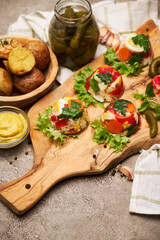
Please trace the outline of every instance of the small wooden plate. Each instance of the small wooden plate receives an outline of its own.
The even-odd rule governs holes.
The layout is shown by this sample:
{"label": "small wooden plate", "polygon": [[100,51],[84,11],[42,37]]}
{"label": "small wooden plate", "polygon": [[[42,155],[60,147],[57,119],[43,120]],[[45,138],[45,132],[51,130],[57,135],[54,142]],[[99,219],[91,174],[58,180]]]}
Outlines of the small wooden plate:
{"label": "small wooden plate", "polygon": [[[39,87],[29,93],[20,95],[12,96],[0,96],[0,106],[6,105],[20,107],[24,107],[29,105],[35,102],[40,98],[46,94],[51,88],[55,80],[58,70],[58,64],[57,59],[55,55],[49,47],[50,56],[50,60],[51,58],[48,68],[43,72],[44,74],[46,79],[44,83]],[[0,39],[10,38],[14,38],[22,42],[22,45],[26,45],[24,44],[29,40],[35,40],[35,39],[28,37],[24,36],[10,35],[2,35],[4,36],[0,36]]]}

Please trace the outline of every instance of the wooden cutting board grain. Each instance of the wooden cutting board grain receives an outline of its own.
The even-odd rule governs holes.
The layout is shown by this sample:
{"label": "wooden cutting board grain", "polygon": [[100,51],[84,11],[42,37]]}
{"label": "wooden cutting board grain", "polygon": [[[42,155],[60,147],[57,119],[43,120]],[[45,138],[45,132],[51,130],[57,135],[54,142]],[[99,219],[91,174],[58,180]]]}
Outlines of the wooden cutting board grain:
{"label": "wooden cutting board grain", "polygon": [[[62,85],[52,92],[47,95],[36,103],[29,111],[30,126],[30,134],[33,145],[34,153],[34,163],[32,169],[24,176],[11,182],[0,185],[0,199],[17,214],[21,215],[27,211],[54,185],[63,179],[78,175],[85,175],[101,173],[110,169],[129,156],[140,151],[142,149],[147,149],[155,143],[160,143],[160,123],[158,123],[158,135],[154,138],[150,138],[145,118],[141,115],[141,127],[135,134],[130,137],[130,142],[127,147],[124,148],[122,152],[114,153],[112,149],[107,148],[92,141],[92,136],[94,131],[89,125],[86,130],[81,133],[77,139],[68,139],[63,146],[57,146],[40,131],[34,130],[35,122],[38,117],[38,112],[43,113],[48,106],[55,104],[60,97],[67,96],[72,96],[76,94],[73,89],[74,77],[75,73]],[[138,108],[141,102],[131,97],[131,94],[137,92],[144,93],[146,85],[149,81],[148,68],[146,68],[145,71],[138,76],[128,76],[130,77],[123,76],[125,91],[121,98],[133,101]],[[155,57],[160,55],[160,32],[155,24],[151,19],[137,30],[137,33],[143,33],[149,36]],[[89,106],[88,111],[89,117],[91,121],[102,114],[103,110],[98,107]],[[100,66],[104,65],[104,56],[102,55],[90,63],[93,69],[95,69]],[[97,159],[92,157],[96,150],[100,150]]]}

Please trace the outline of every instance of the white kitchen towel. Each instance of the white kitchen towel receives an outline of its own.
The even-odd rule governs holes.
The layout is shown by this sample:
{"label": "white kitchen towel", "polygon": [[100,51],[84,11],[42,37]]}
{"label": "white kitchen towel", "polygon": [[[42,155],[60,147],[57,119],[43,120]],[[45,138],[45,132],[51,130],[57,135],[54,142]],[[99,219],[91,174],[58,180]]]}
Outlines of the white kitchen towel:
{"label": "white kitchen towel", "polygon": [[135,166],[134,177],[130,202],[129,210],[131,213],[144,214],[160,214],[160,144],[154,144],[150,149],[146,150],[142,150],[142,151],[138,158]]}
{"label": "white kitchen towel", "polygon": [[[159,25],[157,14],[158,8],[158,0],[131,0],[126,2],[119,0],[105,0],[92,5],[93,12],[95,16],[99,26],[105,25],[118,32],[121,34],[127,33],[135,30],[146,21],[151,18],[154,20],[157,25]],[[21,35],[33,37],[41,40],[49,44],[48,32],[49,24],[51,19],[54,14],[54,11],[48,12],[37,11],[27,15],[21,14],[16,22],[10,25],[8,29],[8,35]],[[58,75],[57,79],[61,84],[73,73],[71,70],[61,67]],[[95,57],[97,57],[106,51],[106,46],[99,45],[96,52]]]}

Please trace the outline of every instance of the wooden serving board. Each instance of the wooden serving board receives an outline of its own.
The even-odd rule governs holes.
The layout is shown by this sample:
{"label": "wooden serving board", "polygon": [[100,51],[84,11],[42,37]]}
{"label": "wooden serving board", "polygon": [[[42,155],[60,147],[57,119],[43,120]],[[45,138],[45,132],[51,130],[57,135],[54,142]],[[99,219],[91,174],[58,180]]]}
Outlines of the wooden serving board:
{"label": "wooden serving board", "polygon": [[[35,160],[32,169],[24,176],[11,182],[0,185],[0,199],[17,214],[21,215],[27,211],[54,185],[63,179],[77,175],[101,173],[111,168],[129,156],[140,151],[142,149],[148,149],[153,143],[160,143],[160,122],[158,125],[158,135],[154,138],[149,138],[149,129],[147,126],[145,118],[141,116],[141,126],[140,130],[130,137],[130,143],[119,153],[114,153],[112,149],[107,148],[92,141],[92,136],[94,131],[90,126],[80,134],[77,139],[68,139],[63,146],[57,146],[40,131],[34,130],[35,122],[38,117],[38,112],[43,113],[48,106],[56,103],[60,97],[67,96],[72,96],[76,94],[73,89],[74,77],[75,73],[62,85],[36,103],[29,111],[29,117],[31,126],[30,131],[30,135],[32,140],[34,151],[34,158]],[[150,79],[147,69],[137,77],[129,77],[123,76],[125,91],[121,98],[133,101],[138,108],[141,102],[132,98],[130,94],[137,92],[144,93],[146,85]],[[137,33],[143,33],[148,35],[150,39],[155,57],[160,55],[160,33],[157,27],[153,21],[151,19],[137,30]],[[89,106],[88,111],[89,117],[91,121],[102,114],[103,110],[98,107]],[[95,69],[100,66],[104,65],[104,56],[102,55],[90,63],[93,69]],[[93,155],[98,148],[99,154],[96,160]]]}

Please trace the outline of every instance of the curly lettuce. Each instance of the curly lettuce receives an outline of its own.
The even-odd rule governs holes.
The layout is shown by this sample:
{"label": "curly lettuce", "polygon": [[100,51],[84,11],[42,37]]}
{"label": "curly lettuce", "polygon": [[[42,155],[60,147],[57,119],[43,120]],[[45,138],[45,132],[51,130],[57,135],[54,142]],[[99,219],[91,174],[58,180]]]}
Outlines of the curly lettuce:
{"label": "curly lettuce", "polygon": [[95,133],[93,135],[93,141],[100,144],[107,143],[109,144],[110,148],[113,148],[115,153],[121,152],[124,146],[126,146],[130,141],[129,137],[125,136],[122,136],[118,134],[114,135],[109,132],[106,126],[102,126],[100,117],[98,118],[96,118],[91,124],[91,126],[95,129]]}
{"label": "curly lettuce", "polygon": [[39,117],[36,122],[37,124],[38,125],[33,128],[39,130],[41,130],[46,136],[47,134],[47,137],[51,138],[52,136],[53,141],[54,141],[59,144],[62,145],[63,145],[64,141],[65,138],[69,138],[69,136],[58,131],[59,130],[54,129],[50,122],[50,117],[49,117],[53,107],[51,106],[49,106],[45,111],[43,114],[39,113]]}

